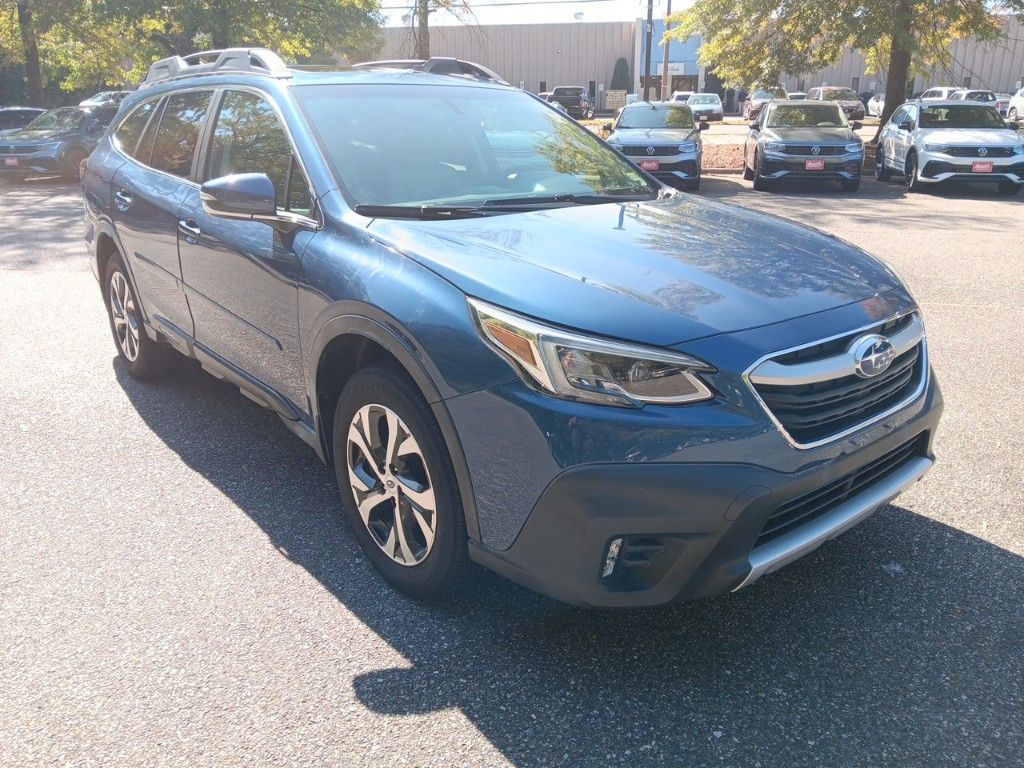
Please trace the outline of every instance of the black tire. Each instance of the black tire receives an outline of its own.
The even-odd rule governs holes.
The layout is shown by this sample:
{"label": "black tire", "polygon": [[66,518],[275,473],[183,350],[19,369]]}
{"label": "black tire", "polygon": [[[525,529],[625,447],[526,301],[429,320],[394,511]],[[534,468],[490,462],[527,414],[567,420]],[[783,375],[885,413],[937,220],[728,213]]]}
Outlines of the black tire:
{"label": "black tire", "polygon": [[858,191],[860,184],[860,178],[850,180],[840,180],[841,188],[843,192],[852,193]]}
{"label": "black tire", "polygon": [[[168,345],[152,340],[147,334],[142,322],[141,309],[134,288],[120,255],[113,255],[107,265],[104,282],[104,295],[110,328],[120,360],[132,377],[141,380],[153,380],[163,377],[173,363],[174,350]],[[129,326],[121,326],[115,316],[114,284],[115,276],[119,274],[134,308],[124,313],[124,317]],[[123,340],[119,328],[124,327],[126,334],[132,324],[138,336],[134,338],[134,345]],[[131,354],[133,347],[135,351],[134,360]]]}
{"label": "black tire", "polygon": [[742,175],[744,180],[748,181],[752,181],[754,178],[754,172],[747,166],[745,157],[744,156],[743,165],[743,170]]}
{"label": "black tire", "polygon": [[922,184],[919,179],[919,175],[916,153],[910,152],[907,158],[905,168],[905,182],[907,191],[912,193],[922,191]]}
{"label": "black tire", "polygon": [[760,160],[756,152],[754,158],[753,181],[753,189],[757,191],[768,191],[772,188],[773,184],[771,181],[763,177]]}
{"label": "black tire", "polygon": [[89,155],[86,151],[79,148],[70,150],[64,161],[61,171],[61,175],[64,180],[73,182],[80,181],[80,164]]}
{"label": "black tire", "polygon": [[881,145],[879,145],[876,150],[876,157],[874,174],[874,178],[880,182],[887,182],[891,180],[892,170],[885,166],[884,160],[884,156]]}
{"label": "black tire", "polygon": [[[387,581],[399,590],[417,599],[431,600],[452,596],[463,582],[468,568],[468,540],[463,509],[452,464],[440,430],[428,404],[414,383],[402,372],[382,367],[368,367],[354,374],[339,397],[333,424],[333,453],[336,478],[346,516],[356,538],[369,560]],[[433,541],[422,558],[413,564],[402,564],[386,553],[360,514],[349,471],[350,458],[363,455],[360,450],[349,455],[349,430],[357,416],[366,406],[386,408],[395,414],[419,447],[428,486],[433,493],[435,506]],[[403,518],[409,520],[412,502],[400,494],[402,487],[397,469],[384,468],[389,477],[396,478],[390,483],[395,499],[404,499]],[[384,500],[382,517],[389,514],[394,527],[394,501]],[[378,477],[369,476],[384,491],[384,482]],[[374,456],[375,462],[382,463],[380,456]]]}
{"label": "black tire", "polygon": [[1016,122],[1018,117],[1018,113],[1016,107],[1009,109],[1008,113],[1007,118],[1010,122]]}
{"label": "black tire", "polygon": [[701,183],[701,178],[699,175],[696,179],[690,180],[684,183],[682,188],[686,191],[694,192],[699,191]]}
{"label": "black tire", "polygon": [[1018,195],[1024,187],[1024,183],[1015,182],[1008,180],[1001,180],[997,182],[997,184],[999,195],[1010,196]]}

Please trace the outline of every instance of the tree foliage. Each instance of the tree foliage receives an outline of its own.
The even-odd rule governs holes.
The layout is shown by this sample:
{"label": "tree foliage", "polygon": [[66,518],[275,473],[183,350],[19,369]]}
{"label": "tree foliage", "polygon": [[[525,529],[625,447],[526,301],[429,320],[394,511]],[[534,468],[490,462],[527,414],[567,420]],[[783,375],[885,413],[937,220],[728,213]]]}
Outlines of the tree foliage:
{"label": "tree foliage", "polygon": [[[872,72],[889,71],[888,93],[901,93],[912,67],[920,72],[936,64],[950,66],[951,42],[969,36],[993,40],[1001,34],[1000,16],[1007,11],[1024,9],[1024,0],[837,0],[827,3],[815,0],[699,0],[671,20],[678,25],[667,34],[668,38],[684,40],[694,35],[702,36],[701,63],[712,68],[728,86],[777,85],[784,73],[792,75],[808,74],[836,62],[848,48],[864,52]],[[899,105],[897,100],[886,100],[886,112]]]}
{"label": "tree foliage", "polygon": [[66,90],[137,83],[154,60],[170,55],[182,55],[210,48],[257,46],[269,47],[292,61],[322,60],[337,55],[353,60],[370,57],[380,48],[382,20],[377,0],[139,0],[0,0],[0,66],[23,65],[31,78],[18,5],[31,8],[33,36],[38,48],[42,81],[59,84]]}
{"label": "tree foliage", "polygon": [[632,84],[628,62],[624,57],[620,57],[615,63],[610,85],[610,90],[623,90],[628,92],[632,91]]}

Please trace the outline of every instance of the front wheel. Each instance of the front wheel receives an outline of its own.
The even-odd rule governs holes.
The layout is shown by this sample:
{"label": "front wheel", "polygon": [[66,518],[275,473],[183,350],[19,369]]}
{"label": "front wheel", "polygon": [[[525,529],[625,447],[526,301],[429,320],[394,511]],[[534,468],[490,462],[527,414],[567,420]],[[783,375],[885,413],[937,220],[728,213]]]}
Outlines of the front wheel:
{"label": "front wheel", "polygon": [[756,191],[769,191],[772,185],[770,181],[763,176],[763,171],[758,154],[755,153],[754,159],[753,176],[753,189]]}
{"label": "front wheel", "polygon": [[1011,108],[1008,112],[1007,119],[1012,122],[1016,122],[1018,117],[1018,112],[1016,108]]}
{"label": "front wheel", "polygon": [[165,373],[171,362],[172,350],[166,345],[150,339],[143,326],[141,310],[126,269],[120,256],[115,254],[108,262],[105,279],[109,323],[121,359],[132,377],[141,380],[157,379]]}
{"label": "front wheel", "polygon": [[885,164],[883,151],[881,145],[876,149],[877,153],[874,172],[874,178],[880,182],[888,182],[892,176],[892,172]]}
{"label": "front wheel", "polygon": [[905,178],[906,188],[908,192],[921,192],[922,184],[919,177],[918,161],[915,153],[911,152],[908,156],[905,168]]}
{"label": "front wheel", "polygon": [[452,593],[462,580],[468,567],[468,547],[464,515],[452,464],[439,428],[427,402],[413,383],[405,376],[389,368],[370,367],[357,372],[344,388],[334,414],[333,451],[336,477],[348,521],[367,558],[392,586],[418,599],[433,599]]}
{"label": "front wheel", "polygon": [[842,191],[847,192],[855,192],[859,189],[860,185],[860,179],[858,177],[857,179],[849,180],[844,179],[840,182]]}
{"label": "front wheel", "polygon": [[80,166],[82,162],[88,155],[83,149],[73,149],[68,153],[63,165],[61,175],[64,180],[73,182],[81,180]]}

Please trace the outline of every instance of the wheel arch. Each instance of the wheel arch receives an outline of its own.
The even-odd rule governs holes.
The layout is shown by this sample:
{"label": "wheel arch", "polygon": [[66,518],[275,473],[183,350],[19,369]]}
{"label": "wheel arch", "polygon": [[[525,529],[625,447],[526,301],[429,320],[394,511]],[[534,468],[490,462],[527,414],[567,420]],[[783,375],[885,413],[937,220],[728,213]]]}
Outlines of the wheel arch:
{"label": "wheel arch", "polygon": [[328,464],[332,464],[334,415],[339,395],[353,374],[369,365],[380,364],[391,366],[408,377],[417,387],[429,405],[444,438],[445,446],[454,468],[466,520],[467,531],[471,539],[479,540],[480,536],[475,499],[467,461],[456,428],[438,387],[423,361],[424,355],[410,336],[392,322],[386,323],[359,313],[347,312],[326,321],[318,333],[308,356],[310,405],[323,456]]}

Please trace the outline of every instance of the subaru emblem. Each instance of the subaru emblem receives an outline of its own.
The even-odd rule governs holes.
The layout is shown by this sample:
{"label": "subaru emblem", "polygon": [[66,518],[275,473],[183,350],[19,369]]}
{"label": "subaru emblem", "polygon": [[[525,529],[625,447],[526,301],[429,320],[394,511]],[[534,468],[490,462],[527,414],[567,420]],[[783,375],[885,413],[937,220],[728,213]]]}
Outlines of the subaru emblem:
{"label": "subaru emblem", "polygon": [[895,349],[890,341],[886,337],[876,334],[872,334],[857,338],[851,345],[850,349],[854,362],[854,370],[857,376],[864,378],[870,378],[880,375],[888,369],[895,357]]}

